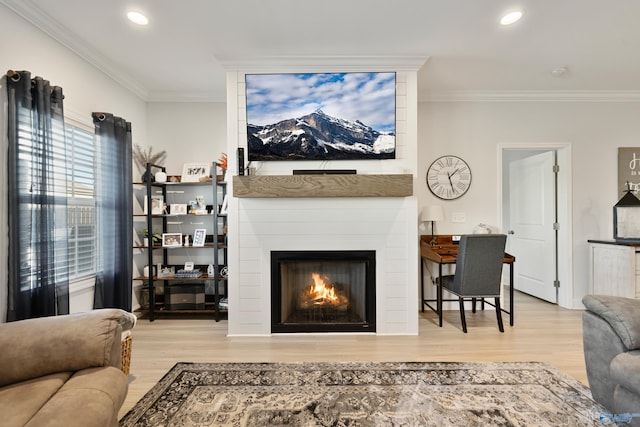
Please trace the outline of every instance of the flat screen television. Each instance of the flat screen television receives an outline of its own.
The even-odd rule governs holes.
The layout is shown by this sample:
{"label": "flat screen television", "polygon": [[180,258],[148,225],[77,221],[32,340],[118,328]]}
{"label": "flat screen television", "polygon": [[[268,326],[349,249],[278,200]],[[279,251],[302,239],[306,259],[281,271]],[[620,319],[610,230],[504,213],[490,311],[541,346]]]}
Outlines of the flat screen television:
{"label": "flat screen television", "polygon": [[396,128],[396,74],[392,72],[347,72],[343,73],[315,73],[249,74],[245,76],[246,87],[247,145],[248,161],[307,160],[337,160],[394,159],[396,150],[395,138]]}

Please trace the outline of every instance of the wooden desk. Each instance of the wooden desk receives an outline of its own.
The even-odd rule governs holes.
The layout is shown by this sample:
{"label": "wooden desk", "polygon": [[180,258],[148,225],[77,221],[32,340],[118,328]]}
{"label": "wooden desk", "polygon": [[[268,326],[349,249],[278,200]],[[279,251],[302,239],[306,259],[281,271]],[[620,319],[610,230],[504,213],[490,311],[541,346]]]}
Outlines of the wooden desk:
{"label": "wooden desk", "polygon": [[[424,298],[424,270],[425,262],[429,261],[438,264],[439,272],[439,278],[442,279],[442,271],[443,265],[452,264],[456,264],[458,249],[458,244],[454,244],[451,235],[435,235],[435,245],[429,244],[432,239],[431,235],[421,235],[420,240],[421,268],[421,291],[422,311],[424,312],[425,305],[435,311],[439,317],[439,326],[442,327],[442,305],[443,301],[458,301],[458,299],[451,299],[443,300],[441,286],[437,286],[437,293],[436,300],[428,300]],[[510,326],[514,326],[514,308],[513,265],[515,262],[515,257],[505,252],[504,257],[504,263],[509,265],[509,288],[510,298],[508,311],[502,308],[500,310],[509,315],[509,320]],[[428,303],[436,301],[436,309]]]}

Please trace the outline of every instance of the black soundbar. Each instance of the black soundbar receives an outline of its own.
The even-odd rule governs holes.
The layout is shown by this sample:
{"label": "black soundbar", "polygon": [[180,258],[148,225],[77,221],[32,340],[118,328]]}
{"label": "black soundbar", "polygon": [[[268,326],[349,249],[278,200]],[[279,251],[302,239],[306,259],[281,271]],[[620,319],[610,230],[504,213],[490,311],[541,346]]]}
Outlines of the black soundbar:
{"label": "black soundbar", "polygon": [[293,170],[293,175],[314,175],[335,174],[355,174],[358,172],[354,169],[309,169],[305,170]]}

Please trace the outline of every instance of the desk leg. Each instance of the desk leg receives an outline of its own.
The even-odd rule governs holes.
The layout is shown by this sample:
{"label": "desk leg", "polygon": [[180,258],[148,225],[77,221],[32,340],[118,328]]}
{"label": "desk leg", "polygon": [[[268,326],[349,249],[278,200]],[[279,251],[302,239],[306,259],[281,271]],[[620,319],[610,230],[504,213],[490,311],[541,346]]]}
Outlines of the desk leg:
{"label": "desk leg", "polygon": [[442,289],[442,263],[439,263],[439,282],[437,288],[437,308],[439,319],[439,326],[442,327],[443,323],[443,312]]}
{"label": "desk leg", "polygon": [[509,312],[510,320],[510,326],[514,326],[514,270],[513,272],[514,267],[514,263],[513,262],[509,264],[510,266],[510,299],[509,308],[510,314]]}
{"label": "desk leg", "polygon": [[420,276],[421,274],[420,282],[421,290],[420,294],[421,300],[420,299],[421,305],[421,311],[423,312],[425,311],[424,304],[425,306],[424,299],[424,260],[421,256],[421,263]]}

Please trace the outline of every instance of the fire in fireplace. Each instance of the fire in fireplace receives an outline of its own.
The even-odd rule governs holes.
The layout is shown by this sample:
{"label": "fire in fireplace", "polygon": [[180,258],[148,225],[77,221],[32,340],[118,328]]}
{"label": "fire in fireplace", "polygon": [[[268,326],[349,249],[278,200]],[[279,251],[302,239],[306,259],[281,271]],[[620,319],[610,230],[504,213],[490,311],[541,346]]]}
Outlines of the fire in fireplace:
{"label": "fire in fireplace", "polygon": [[272,251],[271,256],[271,264],[272,332],[375,332],[375,251]]}

